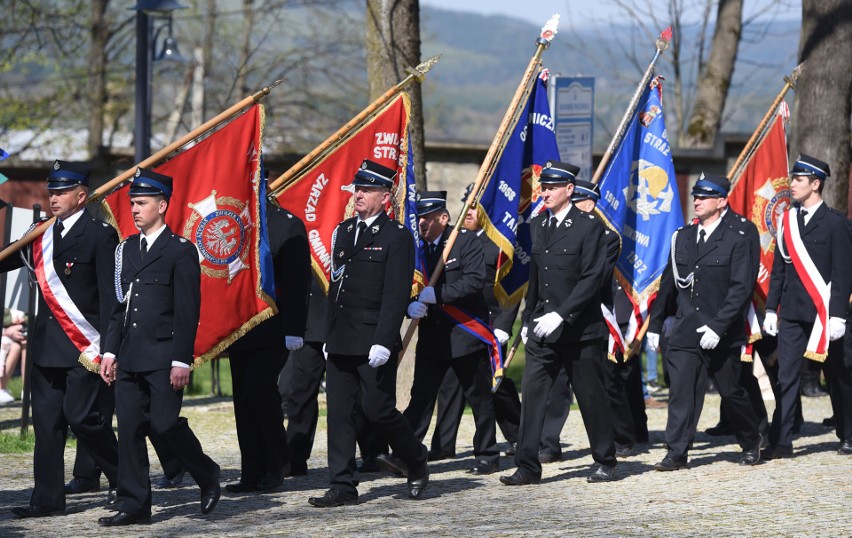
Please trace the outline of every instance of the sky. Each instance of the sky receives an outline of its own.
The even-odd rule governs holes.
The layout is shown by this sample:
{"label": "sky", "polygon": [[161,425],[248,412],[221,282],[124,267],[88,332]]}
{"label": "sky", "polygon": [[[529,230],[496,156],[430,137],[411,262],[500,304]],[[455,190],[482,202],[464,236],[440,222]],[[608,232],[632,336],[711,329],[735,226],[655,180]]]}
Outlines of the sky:
{"label": "sky", "polygon": [[[614,0],[456,0],[420,0],[421,5],[431,6],[450,10],[474,12],[485,15],[503,15],[521,19],[543,26],[554,13],[560,13],[560,24],[568,24],[575,27],[583,26],[591,19],[605,20],[610,17],[624,13],[616,7]],[[779,19],[789,20],[801,18],[801,0],[760,0],[745,3],[745,16],[757,15],[760,10],[772,10]],[[659,6],[660,10],[665,11],[670,2],[666,0],[628,0],[623,3]],[[685,5],[700,6],[704,4],[704,0],[684,0]],[[699,10],[694,9],[694,17],[698,18]]]}

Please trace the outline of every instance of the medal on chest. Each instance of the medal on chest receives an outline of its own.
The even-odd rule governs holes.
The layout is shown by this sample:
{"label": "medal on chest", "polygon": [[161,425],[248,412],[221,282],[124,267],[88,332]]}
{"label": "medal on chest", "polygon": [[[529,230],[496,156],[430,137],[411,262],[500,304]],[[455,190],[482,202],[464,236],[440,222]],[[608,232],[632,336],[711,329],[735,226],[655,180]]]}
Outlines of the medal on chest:
{"label": "medal on chest", "polygon": [[70,276],[71,274],[71,268],[73,267],[74,263],[72,262],[68,262],[64,265],[66,265],[64,272],[65,275]]}

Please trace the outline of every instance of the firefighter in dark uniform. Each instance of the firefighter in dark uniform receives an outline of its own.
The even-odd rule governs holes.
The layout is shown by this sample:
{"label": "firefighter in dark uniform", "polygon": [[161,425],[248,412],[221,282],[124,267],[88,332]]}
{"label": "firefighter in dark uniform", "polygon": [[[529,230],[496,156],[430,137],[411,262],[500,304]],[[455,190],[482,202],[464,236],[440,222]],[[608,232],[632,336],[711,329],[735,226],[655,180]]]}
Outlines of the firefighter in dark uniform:
{"label": "firefighter in dark uniform", "polygon": [[[777,239],[763,329],[769,334],[778,336],[777,384],[774,388],[776,405],[771,425],[767,460],[793,456],[792,440],[802,358],[808,350],[818,313],[814,300],[806,289],[805,281],[819,294],[823,284],[831,288],[824,291],[828,319],[822,320],[829,343],[827,356],[817,357],[814,351],[814,360],[824,360],[841,454],[852,454],[852,371],[843,364],[843,345],[852,279],[849,263],[852,258],[852,240],[847,220],[844,215],[826,205],[821,194],[830,173],[828,164],[802,153],[791,171],[791,193],[795,206],[790,209],[788,231],[793,243],[788,243],[780,231]],[[800,260],[805,274],[801,274],[794,257]]]}
{"label": "firefighter in dark uniform", "polygon": [[267,202],[266,212],[268,235],[274,270],[277,314],[262,322],[230,346],[229,353],[234,400],[234,411],[241,456],[241,474],[239,482],[224,486],[231,493],[272,490],[282,486],[284,477],[290,474],[291,458],[277,381],[290,352],[302,347],[306,324],[309,288],[311,279],[310,257],[306,230],[304,224],[290,212]]}
{"label": "firefighter in dark uniform", "polygon": [[119,449],[118,514],[98,519],[102,526],[118,526],[151,522],[151,488],[145,435],[149,431],[173,452],[201,489],[200,508],[205,515],[212,511],[220,497],[220,468],[203,450],[186,419],[179,416],[184,388],[188,383],[200,313],[200,267],[198,251],[192,243],[172,233],[164,220],[172,190],[172,178],[152,171],[138,168],[129,190],[131,213],[141,233],[128,237],[115,251],[116,294],[121,298],[111,317],[100,374],[107,383],[114,383],[118,424]]}
{"label": "firefighter in dark uniform", "polygon": [[356,425],[353,417],[359,400],[366,420],[373,429],[390,444],[396,456],[408,466],[408,497],[419,498],[428,483],[427,449],[415,436],[409,424],[396,408],[396,389],[397,355],[401,346],[400,329],[409,301],[414,269],[414,238],[403,225],[389,219],[384,209],[390,201],[395,171],[366,159],[355,175],[353,201],[357,215],[340,223],[334,231],[332,243],[332,284],[329,291],[327,337],[328,458],[329,462],[330,488],[322,497],[310,497],[309,504],[323,508],[356,503],[358,498],[355,461]]}
{"label": "firefighter in dark uniform", "polygon": [[[105,223],[94,218],[85,208],[91,169],[86,165],[56,160],[47,179],[50,208],[57,220],[53,227],[31,246],[0,263],[0,271],[10,271],[27,264],[37,272],[39,284],[38,314],[28,336],[32,366],[30,375],[35,442],[33,468],[35,485],[29,504],[12,510],[18,517],[40,517],[63,512],[66,506],[64,488],[64,450],[68,425],[109,479],[110,491],[108,501],[112,500],[118,473],[118,458],[116,440],[110,421],[102,412],[100,380],[80,362],[84,355],[91,361],[100,354],[114,302],[112,253],[119,240],[115,230]],[[76,325],[89,345],[82,351],[66,331]],[[75,322],[60,302],[63,298],[73,305],[83,318]],[[44,285],[50,288],[52,301],[45,300]]]}
{"label": "firefighter in dark uniform", "polygon": [[587,480],[593,482],[614,480],[616,464],[615,450],[608,398],[605,390],[602,357],[605,352],[606,328],[601,310],[601,287],[607,278],[606,252],[601,247],[604,230],[602,224],[592,216],[579,210],[570,201],[578,168],[572,164],[549,161],[541,172],[541,195],[547,210],[531,221],[530,228],[532,239],[532,257],[529,282],[523,319],[527,339],[520,434],[515,460],[518,468],[513,475],[500,478],[505,485],[537,484],[541,477],[541,464],[538,459],[542,429],[549,393],[560,369],[565,368],[580,408],[596,467]]}
{"label": "firefighter in dark uniform", "polygon": [[490,332],[489,312],[483,293],[486,271],[485,260],[479,238],[464,229],[459,232],[445,260],[442,256],[452,229],[448,227],[450,217],[446,207],[446,191],[427,191],[418,193],[417,205],[420,233],[426,263],[427,275],[431,275],[438,263],[444,263],[444,270],[436,282],[431,282],[408,307],[408,316],[419,320],[414,377],[409,405],[403,413],[419,439],[424,438],[428,430],[440,385],[447,371],[453,370],[472,406],[476,426],[473,451],[476,460],[469,472],[478,475],[490,474],[499,469],[499,451],[496,445],[496,426],[491,391],[489,360],[490,347],[478,338],[468,333],[465,328],[441,309],[446,306],[458,309],[461,315],[478,319],[483,330]]}
{"label": "firefighter in dark uniform", "polygon": [[666,316],[676,311],[676,319],[667,348],[670,380],[669,412],[666,431],[667,455],[654,467],[661,472],[686,468],[689,445],[695,434],[695,415],[700,413],[708,375],[712,376],[743,450],[739,463],[743,465],[754,465],[760,461],[760,439],[757,419],[748,397],[739,380],[741,347],[746,341],[745,316],[755,283],[752,267],[755,246],[742,230],[735,230],[722,223],[721,215],[726,206],[730,183],[727,178],[702,174],[692,189],[693,205],[698,223],[683,227],[675,232],[669,263],[663,274],[657,299],[652,306],[648,340],[652,347],[659,348],[659,334]]}
{"label": "firefighter in dark uniform", "polygon": [[[494,291],[500,248],[489,238],[478,221],[478,209],[475,205],[469,209],[463,224],[470,233],[475,233],[481,241],[486,267],[485,285],[483,292],[487,304],[494,333],[500,343],[505,358],[509,340],[512,335],[514,322],[520,307],[520,301],[513,305],[505,307],[501,305]],[[436,427],[432,437],[429,461],[435,461],[455,457],[455,450],[457,435],[465,405],[464,392],[453,369],[448,369],[438,394]],[[505,455],[514,455],[514,448],[517,442],[521,407],[518,390],[513,380],[504,376],[496,392],[492,394],[492,398],[497,425],[510,446]],[[473,185],[469,184],[461,201],[466,202]]]}

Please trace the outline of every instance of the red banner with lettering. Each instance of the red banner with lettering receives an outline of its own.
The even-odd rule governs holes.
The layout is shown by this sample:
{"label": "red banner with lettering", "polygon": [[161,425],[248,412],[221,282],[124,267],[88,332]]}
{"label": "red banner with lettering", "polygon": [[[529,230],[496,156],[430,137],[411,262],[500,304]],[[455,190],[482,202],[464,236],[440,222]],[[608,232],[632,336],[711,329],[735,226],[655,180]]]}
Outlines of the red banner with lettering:
{"label": "red banner with lettering", "polygon": [[790,204],[790,196],[785,123],[790,114],[786,103],[782,102],[773,122],[766,135],[755,150],[746,167],[730,193],[728,203],[732,210],[751,220],[757,227],[760,237],[760,266],[755,289],[755,298],[759,306],[763,307],[768,293],[769,279],[773,261],[775,248],[776,227],[779,218]]}
{"label": "red banner with lettering", "polygon": [[[174,188],[165,219],[172,232],[194,243],[199,250],[201,263],[201,313],[194,349],[195,367],[213,358],[256,325],[276,313],[273,300],[263,290],[260,242],[266,240],[260,205],[266,188],[261,184],[261,150],[264,113],[262,105],[255,106],[207,138],[158,167],[154,171],[173,177]],[[124,188],[106,197],[104,207],[123,238],[138,233],[130,211],[129,196]]]}
{"label": "red banner with lettering", "polygon": [[303,220],[308,234],[313,269],[324,289],[328,291],[332,235],[335,228],[341,221],[354,216],[352,196],[354,190],[351,185],[358,170],[365,158],[397,171],[388,214],[393,218],[409,227],[406,216],[406,192],[413,189],[413,183],[408,176],[412,174],[409,151],[408,128],[410,106],[409,95],[400,93],[338,148],[324,157],[302,172],[280,192],[277,198],[278,204]]}

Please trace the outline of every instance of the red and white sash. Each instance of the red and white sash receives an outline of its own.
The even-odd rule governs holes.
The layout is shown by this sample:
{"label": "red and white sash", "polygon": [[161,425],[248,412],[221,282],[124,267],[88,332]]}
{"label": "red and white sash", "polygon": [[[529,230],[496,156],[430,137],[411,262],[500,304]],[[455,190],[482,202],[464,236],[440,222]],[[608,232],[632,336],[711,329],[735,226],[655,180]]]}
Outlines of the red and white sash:
{"label": "red and white sash", "polygon": [[43,235],[37,238],[33,244],[34,270],[45,301],[62,329],[81,353],[79,361],[90,371],[97,371],[101,361],[100,350],[100,334],[82,314],[72,300],[55,270],[53,259],[54,237],[54,228],[50,225]]}
{"label": "red and white sash", "polygon": [[753,362],[753,343],[762,338],[762,334],[758,318],[754,300],[749,302],[749,306],[745,322],[745,327],[748,338],[747,344],[741,347],[741,360],[744,362]]}
{"label": "red and white sash", "polygon": [[603,316],[609,332],[607,352],[607,358],[613,362],[617,362],[616,355],[620,351],[623,357],[626,348],[623,336],[620,331],[614,312],[610,311],[604,304],[600,304]]}
{"label": "red and white sash", "polygon": [[821,362],[825,360],[827,356],[829,337],[829,317],[828,312],[831,289],[831,282],[826,283],[810,256],[802,240],[798,226],[798,208],[792,208],[783,214],[781,224],[784,243],[777,242],[781,254],[787,263],[792,263],[808,294],[816,307],[817,315],[809,338],[804,357]]}

